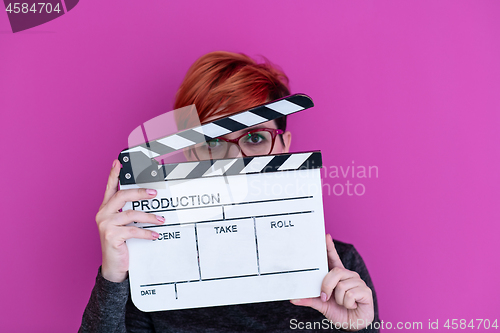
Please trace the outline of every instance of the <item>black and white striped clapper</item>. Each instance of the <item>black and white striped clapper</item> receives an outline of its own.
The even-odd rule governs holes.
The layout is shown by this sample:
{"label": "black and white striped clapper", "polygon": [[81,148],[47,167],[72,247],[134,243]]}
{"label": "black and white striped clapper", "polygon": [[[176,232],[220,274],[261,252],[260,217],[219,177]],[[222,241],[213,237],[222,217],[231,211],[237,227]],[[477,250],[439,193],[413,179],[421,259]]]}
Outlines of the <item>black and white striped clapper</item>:
{"label": "black and white striped clapper", "polygon": [[270,102],[212,122],[195,127],[152,141],[133,147],[122,150],[119,157],[122,167],[120,174],[120,181],[121,185],[166,181],[176,179],[206,177],[210,175],[229,175],[250,173],[279,171],[304,168],[321,168],[321,156],[319,152],[295,154],[284,154],[276,156],[263,156],[224,160],[192,162],[160,165],[154,158],[180,150],[184,148],[253,126],[291,114],[314,106],[312,99],[305,94],[295,94],[290,96]]}
{"label": "black and white striped clapper", "polygon": [[121,185],[125,185],[163,181],[202,178],[217,176],[229,176],[250,174],[298,170],[322,168],[322,159],[320,150],[311,152],[291,153],[282,154],[214,160],[209,160],[158,165],[157,170],[153,170],[149,173],[146,172],[139,175],[137,181],[133,178],[127,175],[127,171],[131,170],[130,162],[124,163],[120,177],[120,181]]}

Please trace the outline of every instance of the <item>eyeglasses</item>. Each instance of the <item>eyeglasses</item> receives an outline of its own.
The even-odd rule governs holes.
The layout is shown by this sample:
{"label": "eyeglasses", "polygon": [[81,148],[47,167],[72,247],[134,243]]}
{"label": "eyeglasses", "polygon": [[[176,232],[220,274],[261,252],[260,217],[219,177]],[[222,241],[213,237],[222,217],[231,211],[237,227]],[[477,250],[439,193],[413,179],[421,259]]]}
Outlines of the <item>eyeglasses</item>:
{"label": "eyeglasses", "polygon": [[206,142],[195,145],[191,150],[198,160],[220,159],[233,156],[237,156],[241,150],[243,156],[267,155],[272,151],[275,141],[277,135],[285,133],[281,129],[259,128],[257,129],[251,130],[237,138],[231,140],[223,138],[216,138]]}

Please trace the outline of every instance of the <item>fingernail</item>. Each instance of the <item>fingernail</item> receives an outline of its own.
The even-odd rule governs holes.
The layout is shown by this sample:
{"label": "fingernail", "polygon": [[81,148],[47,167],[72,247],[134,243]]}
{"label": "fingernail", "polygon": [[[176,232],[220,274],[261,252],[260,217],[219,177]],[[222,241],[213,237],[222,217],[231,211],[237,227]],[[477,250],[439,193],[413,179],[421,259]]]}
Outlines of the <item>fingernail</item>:
{"label": "fingernail", "polygon": [[158,238],[159,236],[160,235],[156,232],[152,232],[152,236],[155,238]]}
{"label": "fingernail", "polygon": [[324,303],[325,302],[327,301],[327,297],[326,293],[322,292],[321,293],[321,299]]}
{"label": "fingernail", "polygon": [[112,166],[113,169],[116,165],[116,162],[118,161],[114,160]]}
{"label": "fingernail", "polygon": [[146,190],[147,194],[152,195],[156,195],[157,193],[157,191],[153,189],[148,189]]}
{"label": "fingernail", "polygon": [[161,222],[165,222],[165,218],[161,216],[156,215],[157,220]]}

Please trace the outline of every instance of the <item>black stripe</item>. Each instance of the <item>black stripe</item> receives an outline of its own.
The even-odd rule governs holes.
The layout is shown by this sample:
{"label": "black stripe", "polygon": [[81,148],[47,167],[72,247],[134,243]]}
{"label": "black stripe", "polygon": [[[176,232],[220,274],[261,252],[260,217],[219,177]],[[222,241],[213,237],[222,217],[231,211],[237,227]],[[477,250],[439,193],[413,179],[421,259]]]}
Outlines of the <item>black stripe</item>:
{"label": "black stripe", "polygon": [[[180,166],[181,169],[186,167],[186,165],[187,163],[191,163],[193,162],[188,162],[186,163],[169,164],[163,165],[166,167],[164,168],[170,168],[171,166],[171,169],[166,169],[165,177],[169,176],[174,169],[179,166]],[[176,179],[175,177],[174,179]]]}
{"label": "black stripe", "polygon": [[241,130],[247,128],[248,126],[229,118],[224,118],[214,121],[213,123],[217,125],[227,129],[233,132]]}
{"label": "black stripe", "polygon": [[195,143],[199,143],[207,141],[212,139],[212,138],[191,129],[189,129],[178,133],[176,134],[179,135],[179,136],[195,142]]}
{"label": "black stripe", "polygon": [[267,119],[268,120],[273,120],[284,116],[284,115],[278,112],[273,110],[266,107],[261,107],[257,109],[251,111],[251,113],[253,113]]}
{"label": "black stripe", "polygon": [[278,169],[286,160],[290,158],[291,155],[289,154],[287,155],[278,155],[273,158],[266,166],[261,172],[274,172],[278,171]]}
{"label": "black stripe", "polygon": [[295,95],[285,98],[285,99],[306,109],[314,106],[314,104],[312,100],[309,96],[301,94],[299,95]]}
{"label": "black stripe", "polygon": [[253,157],[246,157],[242,158],[238,158],[236,162],[223,174],[227,176],[232,175],[236,175],[240,173],[250,162],[252,159],[253,161]]}
{"label": "black stripe", "polygon": [[213,160],[207,160],[203,161],[200,161],[198,165],[184,178],[190,178],[188,179],[195,178],[200,178],[211,166],[214,162]]}
{"label": "black stripe", "polygon": [[[227,166],[234,160],[232,159],[227,159],[229,160],[224,160],[225,163],[218,169],[215,169],[213,170],[214,172],[221,169],[225,172],[222,173],[222,175],[228,175],[227,172],[230,168],[231,169],[233,165],[238,163],[239,162],[242,166],[243,164],[240,159],[237,159],[229,169],[228,168]],[[241,167],[240,171],[242,169]],[[208,167],[207,170],[208,172]],[[216,162],[215,160],[214,162]]]}
{"label": "black stripe", "polygon": [[162,167],[161,171],[163,172],[163,179],[165,179],[173,170],[177,165],[178,164],[163,164]]}
{"label": "black stripe", "polygon": [[238,158],[228,169],[227,166],[224,166],[225,171],[223,175],[226,176],[233,175],[237,175],[248,163],[248,161],[245,165],[244,159]]}
{"label": "black stripe", "polygon": [[306,169],[310,169],[321,168],[322,166],[322,157],[320,152],[313,152],[313,154],[297,169],[299,170]]}
{"label": "black stripe", "polygon": [[163,144],[161,144],[156,141],[151,141],[151,142],[139,145],[146,149],[156,153],[160,155],[164,155],[175,151],[177,150],[173,148]]}

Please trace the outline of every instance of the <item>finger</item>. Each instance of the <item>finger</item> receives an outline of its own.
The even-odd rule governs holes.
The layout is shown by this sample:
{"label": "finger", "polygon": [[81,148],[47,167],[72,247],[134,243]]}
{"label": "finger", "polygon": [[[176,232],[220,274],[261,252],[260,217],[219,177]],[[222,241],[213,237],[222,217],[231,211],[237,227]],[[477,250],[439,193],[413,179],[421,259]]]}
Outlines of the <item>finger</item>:
{"label": "finger", "polygon": [[[336,287],[334,291],[334,296],[336,303],[347,308],[351,309],[353,307],[347,307],[345,304],[346,299],[347,299],[346,295],[351,293],[354,288],[366,286],[364,282],[360,279],[350,278],[351,279],[344,280],[339,282]],[[352,306],[351,302],[348,304]]]}
{"label": "finger", "polygon": [[149,239],[151,240],[156,239],[160,236],[157,232],[132,226],[129,227],[124,227],[122,228],[126,230],[123,234],[123,241],[133,238],[144,239]]}
{"label": "finger", "polygon": [[106,205],[105,209],[107,213],[115,213],[120,209],[124,207],[125,203],[128,202],[154,198],[157,194],[157,191],[153,189],[146,189],[143,188],[139,189],[131,189],[121,190],[117,192],[111,197]]}
{"label": "finger", "polygon": [[366,286],[359,286],[346,291],[343,302],[343,306],[348,309],[356,309],[358,306],[358,304],[369,303],[371,298],[371,290]]}
{"label": "finger", "polygon": [[325,277],[323,280],[321,288],[322,293],[326,294],[326,298],[323,294],[321,299],[325,302],[329,300],[333,291],[337,286],[338,282],[353,278],[357,278],[360,276],[356,272],[350,271],[343,268],[338,267],[334,267]]}
{"label": "finger", "polygon": [[116,158],[113,162],[111,170],[109,175],[103,200],[101,207],[105,205],[106,205],[109,200],[118,190],[119,173],[120,169],[120,164],[119,162]]}
{"label": "finger", "polygon": [[132,238],[152,240],[159,237],[158,233],[151,230],[144,229],[133,226],[121,227],[115,227],[109,228],[104,235],[107,244],[115,248],[118,248],[123,245],[125,241]]}
{"label": "finger", "polygon": [[339,267],[344,268],[344,266],[335,248],[332,238],[330,234],[327,234],[326,237],[327,254],[328,260],[328,265],[330,270],[334,268],[335,267]]}
{"label": "finger", "polygon": [[149,223],[159,225],[163,224],[165,222],[165,218],[159,215],[157,215],[140,211],[128,210],[116,214],[112,221],[112,224],[117,225],[125,225],[129,224],[133,222],[145,223]]}

